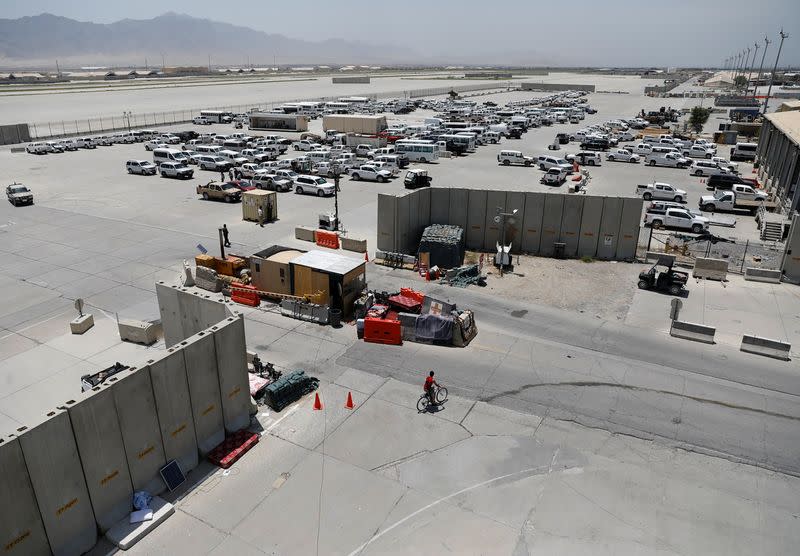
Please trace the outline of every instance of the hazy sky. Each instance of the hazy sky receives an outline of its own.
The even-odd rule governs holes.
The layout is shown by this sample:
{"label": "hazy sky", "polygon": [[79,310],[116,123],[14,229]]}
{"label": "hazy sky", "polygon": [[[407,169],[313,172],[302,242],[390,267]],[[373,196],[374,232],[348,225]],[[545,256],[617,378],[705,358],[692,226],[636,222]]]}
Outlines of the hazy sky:
{"label": "hazy sky", "polygon": [[780,65],[800,65],[800,0],[569,0],[563,1],[519,0],[423,0],[377,1],[347,0],[305,0],[301,1],[239,0],[227,3],[216,0],[138,0],[134,2],[115,0],[83,0],[75,3],[62,0],[0,0],[0,18],[14,18],[47,12],[84,21],[106,23],[126,18],[147,19],[171,11],[308,40],[338,38],[384,44],[409,44],[416,51],[438,57],[458,57],[462,60],[476,55],[502,65],[507,54],[530,54],[531,63],[577,65],[717,65],[730,55],[763,40],[766,33],[771,41],[765,65],[771,67],[777,48],[778,31],[783,27],[791,36],[785,42]]}

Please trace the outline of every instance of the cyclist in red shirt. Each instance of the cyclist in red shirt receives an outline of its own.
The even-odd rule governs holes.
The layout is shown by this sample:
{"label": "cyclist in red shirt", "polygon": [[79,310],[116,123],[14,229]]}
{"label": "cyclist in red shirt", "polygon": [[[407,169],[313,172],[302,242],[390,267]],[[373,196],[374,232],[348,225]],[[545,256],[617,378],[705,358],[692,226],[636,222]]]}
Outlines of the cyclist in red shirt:
{"label": "cyclist in red shirt", "polygon": [[428,377],[426,377],[424,385],[424,390],[428,397],[432,405],[436,405],[436,401],[435,390],[433,386],[439,387],[438,383],[434,380],[434,371],[430,371]]}

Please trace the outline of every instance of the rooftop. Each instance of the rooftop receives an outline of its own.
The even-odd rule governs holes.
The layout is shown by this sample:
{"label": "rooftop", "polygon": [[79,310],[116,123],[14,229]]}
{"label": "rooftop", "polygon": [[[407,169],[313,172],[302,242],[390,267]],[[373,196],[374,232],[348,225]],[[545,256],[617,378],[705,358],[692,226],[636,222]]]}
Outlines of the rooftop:
{"label": "rooftop", "polygon": [[792,141],[796,144],[800,146],[800,111],[796,110],[771,113],[766,115],[766,118]]}
{"label": "rooftop", "polygon": [[365,264],[364,260],[324,251],[310,251],[290,260],[291,263],[308,267],[320,270],[334,274],[343,275],[348,273]]}

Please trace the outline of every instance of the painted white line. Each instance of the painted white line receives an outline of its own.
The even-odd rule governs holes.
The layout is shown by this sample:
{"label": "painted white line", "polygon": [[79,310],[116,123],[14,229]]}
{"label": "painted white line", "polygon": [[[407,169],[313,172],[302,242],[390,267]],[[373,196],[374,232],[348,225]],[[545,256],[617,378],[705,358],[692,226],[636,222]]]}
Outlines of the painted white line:
{"label": "painted white line", "polygon": [[28,326],[24,327],[17,331],[13,331],[9,334],[6,335],[0,338],[2,340],[30,329],[40,325],[44,323],[62,316],[70,312],[71,311],[65,311],[55,315],[37,322]]}
{"label": "painted white line", "polygon": [[269,431],[273,429],[276,426],[283,420],[288,417],[298,408],[300,404],[295,404],[295,405],[291,407],[285,415],[284,415],[279,419],[270,425],[266,430]]}
{"label": "painted white line", "polygon": [[538,466],[511,473],[490,479],[465,488],[435,501],[408,515],[372,537],[366,542],[350,553],[349,556],[355,556],[370,544],[392,530],[421,513],[445,501],[464,493],[501,480],[514,476],[548,469],[548,466]]}

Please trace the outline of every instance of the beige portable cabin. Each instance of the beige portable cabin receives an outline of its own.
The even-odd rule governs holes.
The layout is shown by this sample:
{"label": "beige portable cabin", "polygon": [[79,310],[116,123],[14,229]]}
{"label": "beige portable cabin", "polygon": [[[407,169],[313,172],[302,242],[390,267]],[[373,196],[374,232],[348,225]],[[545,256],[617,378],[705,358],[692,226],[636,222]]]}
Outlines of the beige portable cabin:
{"label": "beige portable cabin", "polygon": [[293,259],[303,254],[303,251],[280,246],[273,246],[253,254],[250,258],[250,266],[252,283],[258,290],[290,295],[293,293],[292,286],[291,270],[289,262]]}
{"label": "beige portable cabin", "polygon": [[242,208],[243,220],[247,221],[258,222],[258,207],[262,208],[264,218],[264,222],[270,222],[278,219],[277,193],[274,191],[269,191],[256,189],[249,191],[244,191],[242,195]]}

